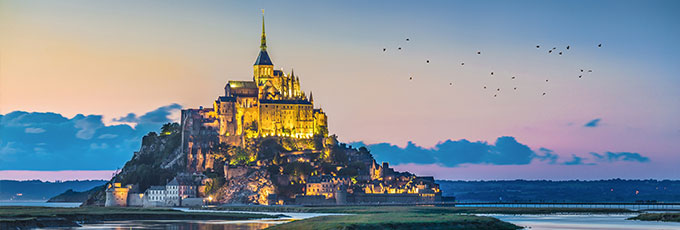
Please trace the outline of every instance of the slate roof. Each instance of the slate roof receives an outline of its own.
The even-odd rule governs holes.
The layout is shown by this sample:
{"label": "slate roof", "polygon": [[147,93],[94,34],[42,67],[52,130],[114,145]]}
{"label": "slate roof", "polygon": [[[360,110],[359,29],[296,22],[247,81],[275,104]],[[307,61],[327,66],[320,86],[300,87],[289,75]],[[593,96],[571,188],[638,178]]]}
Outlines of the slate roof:
{"label": "slate roof", "polygon": [[266,50],[261,50],[254,64],[255,65],[273,65],[273,64]]}

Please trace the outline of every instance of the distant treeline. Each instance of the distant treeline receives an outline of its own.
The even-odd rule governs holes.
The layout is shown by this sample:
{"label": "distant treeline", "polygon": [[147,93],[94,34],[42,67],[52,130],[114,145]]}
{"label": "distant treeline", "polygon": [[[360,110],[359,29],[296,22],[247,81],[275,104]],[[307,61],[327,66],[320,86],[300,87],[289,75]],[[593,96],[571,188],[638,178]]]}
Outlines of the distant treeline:
{"label": "distant treeline", "polygon": [[12,200],[16,201],[27,200],[46,200],[62,193],[70,189],[74,191],[85,191],[93,188],[93,187],[102,185],[108,181],[101,180],[93,180],[50,182],[46,182],[38,180],[24,181],[4,180],[0,180],[0,200],[5,201]]}
{"label": "distant treeline", "polygon": [[462,202],[580,202],[680,202],[680,180],[633,180],[611,179],[590,181],[578,180],[561,181],[539,180],[513,180],[491,181],[450,181],[442,180],[438,181],[444,196],[455,196],[457,201]]}

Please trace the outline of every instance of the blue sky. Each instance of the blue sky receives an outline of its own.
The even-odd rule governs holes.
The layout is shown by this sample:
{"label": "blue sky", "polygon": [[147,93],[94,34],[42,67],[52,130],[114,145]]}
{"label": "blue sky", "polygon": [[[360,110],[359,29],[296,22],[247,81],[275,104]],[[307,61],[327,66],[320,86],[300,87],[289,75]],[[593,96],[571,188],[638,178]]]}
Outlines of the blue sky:
{"label": "blue sky", "polygon": [[[373,146],[379,159],[399,162],[406,169],[452,179],[493,179],[500,174],[515,178],[569,178],[571,171],[576,178],[647,177],[660,178],[679,174],[680,151],[680,77],[680,52],[679,1],[236,1],[68,1],[0,0],[0,75],[0,112],[6,121],[14,111],[27,111],[29,117],[52,116],[57,125],[28,119],[20,128],[3,123],[0,145],[0,170],[114,169],[122,165],[138,147],[140,135],[158,128],[114,121],[133,112],[136,119],[163,106],[175,104],[185,108],[208,106],[221,93],[226,80],[251,80],[252,64],[258,52],[261,8],[266,10],[268,49],[276,68],[293,69],[301,77],[303,91],[313,91],[315,102],[328,113],[331,133],[337,133],[342,141]],[[468,156],[469,151],[438,152],[438,148],[467,142],[487,147],[481,154],[509,154],[514,164],[498,164],[493,160],[449,161],[442,156]],[[84,119],[96,126],[95,135],[117,130],[117,139],[78,138]],[[530,149],[521,153],[497,151],[497,141],[507,138]],[[439,156],[426,162],[412,161],[414,152]],[[45,152],[45,145],[54,137],[64,137],[51,145],[55,150]],[[88,152],[79,162],[60,162]],[[594,70],[579,80],[579,69]],[[564,56],[546,53],[555,46]],[[177,119],[171,113],[163,119]],[[19,162],[36,162],[22,166]]]}

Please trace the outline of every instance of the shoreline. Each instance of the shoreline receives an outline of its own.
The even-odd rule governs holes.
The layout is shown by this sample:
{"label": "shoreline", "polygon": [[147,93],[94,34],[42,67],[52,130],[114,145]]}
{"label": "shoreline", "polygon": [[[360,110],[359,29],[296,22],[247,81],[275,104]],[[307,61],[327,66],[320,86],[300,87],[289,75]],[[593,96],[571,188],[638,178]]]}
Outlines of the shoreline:
{"label": "shoreline", "polygon": [[275,219],[283,216],[279,215],[252,214],[244,213],[217,213],[185,212],[177,210],[167,209],[120,208],[87,207],[83,208],[60,208],[38,207],[4,206],[0,208],[0,229],[26,229],[50,227],[78,227],[82,224],[88,224],[99,223],[105,221],[149,220],[224,220],[228,221],[235,220],[247,220],[269,218]]}

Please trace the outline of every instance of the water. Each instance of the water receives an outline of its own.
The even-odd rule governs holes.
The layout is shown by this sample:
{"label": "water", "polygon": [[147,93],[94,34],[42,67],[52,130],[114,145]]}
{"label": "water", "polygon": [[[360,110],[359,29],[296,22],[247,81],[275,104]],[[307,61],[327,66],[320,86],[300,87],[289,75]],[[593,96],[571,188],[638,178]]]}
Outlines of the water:
{"label": "water", "polygon": [[564,230],[568,229],[609,230],[657,230],[680,229],[680,223],[668,222],[646,221],[626,220],[627,218],[635,216],[637,214],[618,214],[614,215],[596,214],[590,214],[588,215],[489,215],[504,221],[533,230]]}
{"label": "water", "polygon": [[662,203],[654,204],[652,203],[648,204],[644,203],[631,205],[632,204],[515,204],[511,203],[497,204],[459,204],[454,205],[457,207],[519,207],[542,208],[620,208],[632,210],[644,210],[648,209],[661,210],[680,210],[680,205],[667,205]]}
{"label": "water", "polygon": [[0,201],[0,206],[21,206],[42,207],[69,207],[67,208],[75,207],[79,207],[81,203],[59,202],[51,202],[49,203],[45,201],[20,201],[22,202],[14,201]]}
{"label": "water", "polygon": [[53,229],[96,230],[100,230],[147,229],[162,229],[185,230],[257,230],[266,228],[286,221],[251,220],[249,221],[188,221],[184,220],[180,221],[162,220],[139,220],[137,221],[108,221],[103,223],[93,224],[83,224],[82,227],[74,228],[49,228]]}
{"label": "water", "polygon": [[215,212],[238,213],[266,214],[271,215],[285,215],[288,217],[276,218],[267,218],[251,220],[226,221],[216,220],[141,220],[119,221],[105,221],[101,223],[93,224],[84,224],[80,227],[72,228],[45,228],[51,229],[96,230],[106,230],[141,229],[162,229],[185,230],[250,230],[263,229],[278,224],[285,223],[290,221],[328,215],[348,215],[346,214],[320,213],[299,213],[277,212],[261,212],[239,211],[194,210],[186,208],[176,208],[174,209],[189,212]]}

